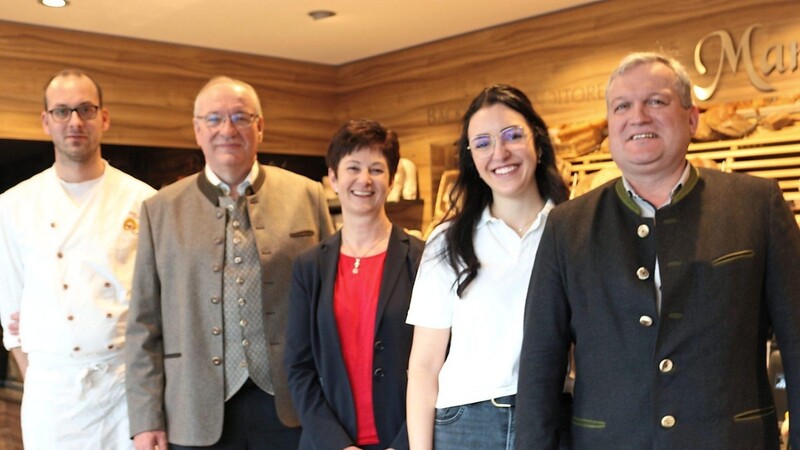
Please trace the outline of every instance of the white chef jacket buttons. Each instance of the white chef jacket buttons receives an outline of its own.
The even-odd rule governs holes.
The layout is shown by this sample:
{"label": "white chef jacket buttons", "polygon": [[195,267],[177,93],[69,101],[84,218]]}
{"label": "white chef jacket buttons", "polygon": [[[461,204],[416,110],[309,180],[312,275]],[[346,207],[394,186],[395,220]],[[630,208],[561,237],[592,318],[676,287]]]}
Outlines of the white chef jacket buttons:
{"label": "white chef jacket buttons", "polygon": [[642,315],[639,319],[639,324],[644,327],[649,327],[653,324],[653,320],[650,316],[646,315]]}
{"label": "white chef jacket buttons", "polygon": [[648,269],[647,268],[642,266],[642,267],[638,268],[636,272],[636,275],[638,279],[642,280],[646,280],[650,277],[650,273]]}
{"label": "white chef jacket buttons", "polygon": [[672,371],[674,367],[674,366],[673,362],[669,359],[663,359],[659,364],[659,370],[663,373],[668,373]]}
{"label": "white chef jacket buttons", "polygon": [[674,416],[670,415],[665,415],[667,416],[662,417],[660,423],[662,427],[668,429],[674,427],[676,423],[676,420]]}
{"label": "white chef jacket buttons", "polygon": [[640,238],[644,238],[648,236],[650,232],[649,227],[649,226],[645,224],[641,224],[637,229],[637,234]]}

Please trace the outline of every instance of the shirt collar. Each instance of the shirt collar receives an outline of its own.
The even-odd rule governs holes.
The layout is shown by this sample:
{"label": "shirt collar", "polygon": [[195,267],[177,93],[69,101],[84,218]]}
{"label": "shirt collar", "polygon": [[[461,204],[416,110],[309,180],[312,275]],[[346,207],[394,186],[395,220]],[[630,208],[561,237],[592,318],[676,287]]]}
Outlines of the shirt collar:
{"label": "shirt collar", "polygon": [[668,199],[664,204],[657,207],[637,194],[633,187],[623,175],[622,178],[623,185],[630,196],[636,203],[644,213],[646,212],[654,214],[656,209],[662,208],[671,204],[675,196],[682,188],[690,176],[691,164],[687,161],[685,161],[685,166],[680,178],[671,191]]}
{"label": "shirt collar", "polygon": [[[542,209],[538,214],[536,218],[529,228],[530,229],[535,229],[541,226],[551,210],[556,206],[552,200],[548,199]],[[480,228],[491,223],[504,223],[501,219],[493,217],[490,211],[490,205],[487,205],[483,211],[480,219],[477,224],[476,228]]]}
{"label": "shirt collar", "polygon": [[[244,180],[238,185],[237,190],[239,195],[245,195],[248,187],[250,187],[255,181],[259,172],[259,165],[257,160],[256,160]],[[222,190],[223,194],[227,196],[230,195],[230,186],[219,178],[206,163],[204,170],[206,176],[210,183]]]}

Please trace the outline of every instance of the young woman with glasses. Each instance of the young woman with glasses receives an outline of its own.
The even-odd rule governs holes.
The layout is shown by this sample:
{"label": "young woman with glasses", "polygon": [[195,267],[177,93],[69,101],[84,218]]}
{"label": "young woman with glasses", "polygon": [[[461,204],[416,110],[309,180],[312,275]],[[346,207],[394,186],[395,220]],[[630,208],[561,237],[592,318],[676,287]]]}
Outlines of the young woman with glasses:
{"label": "young woman with glasses", "polygon": [[530,273],[548,212],[557,204],[568,198],[568,191],[556,167],[554,150],[545,125],[524,93],[511,86],[497,85],[484,89],[472,102],[464,115],[459,143],[459,174],[451,195],[451,207],[442,224],[434,230],[428,240],[414,287],[407,322],[415,327],[409,366],[407,413],[411,449],[512,449],[514,437],[514,411],[519,354],[522,338],[524,306]]}

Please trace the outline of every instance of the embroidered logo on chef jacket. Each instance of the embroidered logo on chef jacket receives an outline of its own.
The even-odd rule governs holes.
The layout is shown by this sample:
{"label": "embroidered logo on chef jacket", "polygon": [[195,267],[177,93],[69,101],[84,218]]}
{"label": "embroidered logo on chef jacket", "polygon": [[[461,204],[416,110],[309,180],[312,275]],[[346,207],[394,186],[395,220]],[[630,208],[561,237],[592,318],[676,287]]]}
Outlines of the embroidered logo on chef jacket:
{"label": "embroidered logo on chef jacket", "polygon": [[123,224],[123,230],[128,231],[134,234],[138,234],[139,225],[138,220],[138,214],[131,211],[128,215]]}

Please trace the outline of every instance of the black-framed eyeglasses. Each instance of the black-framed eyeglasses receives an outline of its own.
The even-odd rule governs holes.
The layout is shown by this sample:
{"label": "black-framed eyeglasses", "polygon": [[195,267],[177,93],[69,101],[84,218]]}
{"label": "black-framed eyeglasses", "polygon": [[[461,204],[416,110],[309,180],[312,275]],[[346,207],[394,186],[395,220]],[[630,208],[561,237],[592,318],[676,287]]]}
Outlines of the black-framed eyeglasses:
{"label": "black-framed eyeglasses", "polygon": [[90,120],[96,118],[99,106],[87,103],[88,104],[82,104],[74,108],[72,108],[65,106],[60,106],[47,111],[56,122],[65,122],[69,120],[73,112],[76,112],[81,120]]}
{"label": "black-framed eyeglasses", "polygon": [[484,157],[490,155],[494,149],[497,141],[511,148],[516,148],[526,144],[526,138],[529,134],[522,126],[516,125],[505,128],[501,130],[497,137],[490,134],[484,134],[478,135],[470,139],[468,148],[475,156]]}
{"label": "black-framed eyeglasses", "polygon": [[244,113],[240,112],[227,115],[226,114],[212,113],[200,116],[195,116],[196,119],[202,120],[207,128],[213,130],[223,125],[228,120],[230,120],[231,124],[237,128],[243,129],[249,127],[259,116],[258,114]]}

